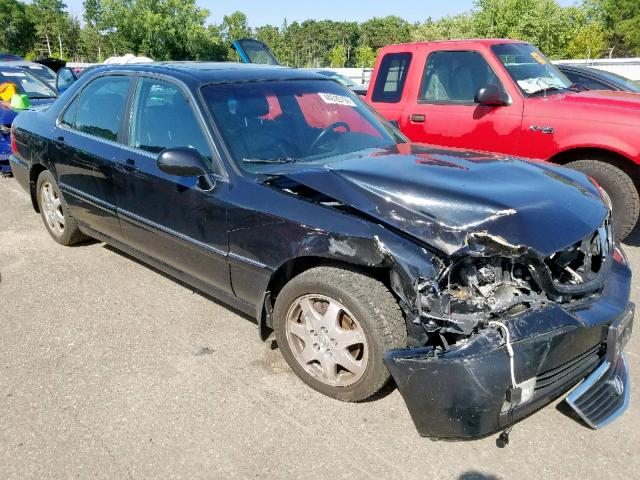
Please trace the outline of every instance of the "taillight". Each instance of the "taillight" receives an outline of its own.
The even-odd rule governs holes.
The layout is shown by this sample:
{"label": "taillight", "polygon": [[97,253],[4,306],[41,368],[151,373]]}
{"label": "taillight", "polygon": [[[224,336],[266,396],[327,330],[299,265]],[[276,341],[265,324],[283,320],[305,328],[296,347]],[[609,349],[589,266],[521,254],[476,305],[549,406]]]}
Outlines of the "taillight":
{"label": "taillight", "polygon": [[17,143],[15,138],[14,129],[12,126],[10,133],[10,140],[11,150],[13,154],[17,156],[18,152]]}

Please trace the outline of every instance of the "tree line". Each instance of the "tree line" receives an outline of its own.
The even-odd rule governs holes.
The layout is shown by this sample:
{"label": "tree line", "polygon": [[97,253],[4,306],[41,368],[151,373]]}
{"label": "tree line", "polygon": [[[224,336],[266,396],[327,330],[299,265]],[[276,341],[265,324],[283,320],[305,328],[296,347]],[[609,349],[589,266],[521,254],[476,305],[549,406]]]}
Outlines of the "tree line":
{"label": "tree line", "polygon": [[32,0],[31,4],[19,0],[0,0],[0,51],[18,54],[28,58],[55,57],[71,61],[100,62],[111,56],[132,53],[160,60],[237,60],[237,55],[231,48],[231,42],[236,38],[254,37],[268,44],[283,64],[299,67],[372,67],[379,48],[388,44],[412,41],[471,38],[515,38],[528,41],[553,58],[599,58],[605,56],[640,56],[640,0],[585,0],[576,6],[562,7],[554,0],[476,0],[471,11],[434,20],[428,16],[429,8],[425,2],[425,21],[412,23],[397,16],[375,18],[362,22],[310,20],[251,28],[246,15],[240,11],[224,16],[220,24],[208,23],[210,12],[198,6],[195,0],[84,0],[82,20],[69,14],[63,0]]}

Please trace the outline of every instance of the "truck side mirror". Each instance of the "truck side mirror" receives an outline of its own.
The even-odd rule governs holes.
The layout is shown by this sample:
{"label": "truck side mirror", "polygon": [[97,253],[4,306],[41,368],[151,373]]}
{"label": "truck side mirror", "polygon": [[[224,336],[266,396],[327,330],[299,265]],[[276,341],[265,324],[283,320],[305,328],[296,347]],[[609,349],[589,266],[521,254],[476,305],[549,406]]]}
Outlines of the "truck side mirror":
{"label": "truck side mirror", "polygon": [[496,84],[490,84],[480,88],[475,95],[474,100],[475,103],[481,106],[504,106],[509,104],[502,90]]}

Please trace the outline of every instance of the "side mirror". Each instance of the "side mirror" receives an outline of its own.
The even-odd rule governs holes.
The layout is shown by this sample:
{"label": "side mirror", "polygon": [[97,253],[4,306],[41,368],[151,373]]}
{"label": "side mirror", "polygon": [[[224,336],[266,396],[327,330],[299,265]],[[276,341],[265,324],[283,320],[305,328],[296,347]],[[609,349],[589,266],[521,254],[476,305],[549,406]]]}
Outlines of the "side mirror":
{"label": "side mirror", "polygon": [[199,177],[197,186],[203,190],[209,190],[213,188],[214,184],[209,176],[210,170],[205,160],[199,152],[193,148],[183,147],[169,148],[160,152],[157,159],[157,166],[161,171],[171,175],[182,177],[191,177],[195,176]]}
{"label": "side mirror", "polygon": [[478,90],[473,101],[477,104],[481,106],[503,106],[508,105],[508,101],[506,100],[505,95],[501,89],[497,85],[491,84],[483,87]]}
{"label": "side mirror", "polygon": [[77,79],[76,75],[70,67],[64,67],[59,69],[56,75],[56,89],[61,93],[70,87]]}

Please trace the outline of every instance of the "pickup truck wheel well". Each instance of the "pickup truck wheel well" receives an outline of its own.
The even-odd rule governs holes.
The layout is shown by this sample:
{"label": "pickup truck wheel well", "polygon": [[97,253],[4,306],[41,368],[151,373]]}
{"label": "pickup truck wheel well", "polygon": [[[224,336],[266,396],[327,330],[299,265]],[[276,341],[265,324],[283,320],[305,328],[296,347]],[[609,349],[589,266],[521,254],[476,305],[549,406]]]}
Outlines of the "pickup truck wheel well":
{"label": "pickup truck wheel well", "polygon": [[34,164],[30,170],[29,174],[30,186],[30,194],[33,207],[36,212],[40,214],[37,198],[36,186],[39,175],[44,171],[47,170],[43,165],[39,164]]}
{"label": "pickup truck wheel well", "polygon": [[549,159],[549,162],[561,165],[565,165],[573,161],[580,160],[600,160],[611,164],[619,168],[626,173],[633,179],[637,189],[640,191],[640,181],[636,180],[640,175],[640,166],[635,163],[625,156],[609,150],[597,148],[576,148],[559,153]]}
{"label": "pickup truck wheel well", "polygon": [[286,283],[296,276],[312,268],[323,266],[328,266],[353,271],[367,275],[381,282],[393,293],[390,287],[390,273],[387,268],[377,267],[367,267],[322,257],[306,256],[291,259],[282,264],[272,275],[268,284],[261,307],[261,311],[258,318],[259,332],[262,339],[266,340],[272,331],[273,323],[273,319],[272,314],[276,299],[279,293]]}

